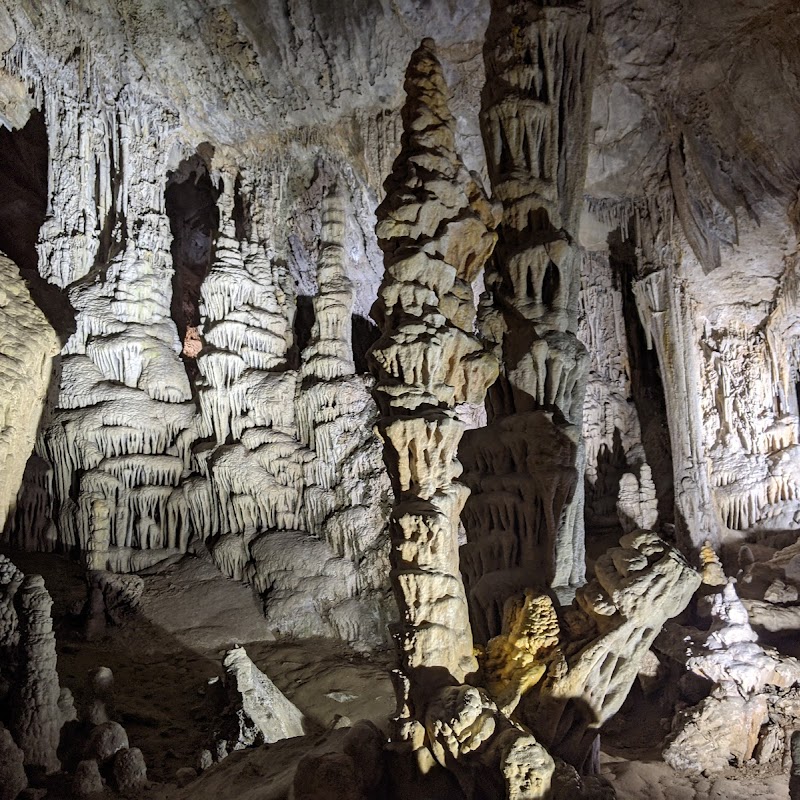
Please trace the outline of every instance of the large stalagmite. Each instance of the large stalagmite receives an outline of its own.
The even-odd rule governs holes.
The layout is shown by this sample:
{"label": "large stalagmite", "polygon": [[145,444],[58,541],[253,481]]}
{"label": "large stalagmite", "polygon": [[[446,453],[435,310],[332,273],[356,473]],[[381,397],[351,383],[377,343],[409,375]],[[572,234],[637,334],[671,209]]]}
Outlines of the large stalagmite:
{"label": "large stalagmite", "polygon": [[586,159],[588,109],[590,105],[594,39],[589,11],[583,4],[495,2],[484,51],[487,75],[481,118],[491,184],[503,207],[498,246],[486,272],[487,295],[481,306],[480,329],[502,364],[501,376],[487,398],[488,428],[466,436],[461,450],[466,482],[473,492],[463,516],[468,539],[463,560],[476,634],[484,641],[498,632],[504,599],[531,581],[531,574],[567,598],[583,580],[583,446],[580,434],[588,355],[577,334],[581,255],[575,242]]}
{"label": "large stalagmite", "polygon": [[399,653],[397,734],[414,749],[421,764],[430,753],[441,765],[453,769],[468,797],[542,798],[548,790],[554,763],[534,739],[509,723],[481,690],[460,684],[475,669],[466,598],[458,567],[458,516],[468,492],[456,479],[461,469],[455,455],[464,426],[454,415],[457,402],[479,402],[497,374],[497,365],[472,334],[474,314],[471,284],[494,246],[497,212],[454,151],[454,120],[447,107],[446,88],[431,40],[425,40],[413,55],[407,73],[402,150],[386,183],[387,197],[378,209],[378,238],[385,255],[386,273],[375,312],[383,334],[371,351],[386,464],[394,485],[395,503],[390,522],[392,583],[401,616],[393,632]]}

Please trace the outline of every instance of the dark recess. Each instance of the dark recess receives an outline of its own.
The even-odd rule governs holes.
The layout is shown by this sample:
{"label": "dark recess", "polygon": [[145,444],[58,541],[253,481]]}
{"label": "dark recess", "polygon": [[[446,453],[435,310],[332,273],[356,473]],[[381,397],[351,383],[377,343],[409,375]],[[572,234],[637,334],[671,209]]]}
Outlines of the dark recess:
{"label": "dark recess", "polygon": [[[219,214],[217,202],[220,192],[214,185],[202,160],[198,156],[183,162],[175,172],[171,174],[165,192],[165,203],[173,239],[171,249],[174,271],[171,313],[181,341],[185,342],[188,328],[197,328],[200,322],[200,294],[202,283],[210,270],[214,257],[214,248],[219,226]],[[193,386],[198,372],[194,357],[184,352],[182,358]]]}
{"label": "dark recess", "polygon": [[648,349],[645,332],[640,321],[632,287],[637,275],[637,264],[635,242],[623,239],[619,228],[609,236],[609,255],[612,272],[619,283],[623,301],[623,313],[631,370],[632,396],[640,422],[643,445],[647,461],[650,466],[657,493],[659,516],[662,523],[674,523],[674,492],[671,448],[664,391],[660,375],[657,352]]}
{"label": "dark recess", "polygon": [[34,110],[25,126],[15,130],[0,127],[0,250],[16,263],[36,303],[43,312],[63,342],[74,332],[74,313],[64,291],[44,280],[38,272],[38,256],[36,246],[40,229],[46,217],[48,194],[48,139],[44,117],[38,110]]}

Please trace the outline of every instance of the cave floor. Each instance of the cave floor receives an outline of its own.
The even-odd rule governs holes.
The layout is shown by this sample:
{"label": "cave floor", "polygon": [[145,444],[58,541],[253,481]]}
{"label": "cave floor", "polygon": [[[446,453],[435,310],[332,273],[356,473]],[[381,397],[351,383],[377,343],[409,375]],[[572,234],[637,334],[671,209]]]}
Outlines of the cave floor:
{"label": "cave floor", "polygon": [[[86,699],[87,672],[102,665],[114,672],[116,717],[128,732],[130,746],[142,749],[153,786],[146,795],[154,800],[218,800],[225,797],[258,800],[285,799],[297,762],[313,746],[339,734],[335,727],[368,718],[384,730],[395,705],[389,675],[390,653],[361,654],[331,640],[277,641],[268,628],[251,589],[220,574],[209,559],[189,556],[144,572],[145,590],[139,611],[120,626],[109,626],[88,640],[75,612],[86,597],[83,569],[76,563],[54,554],[8,553],[23,572],[42,574],[52,596],[61,685],[72,689],[79,710]],[[628,703],[604,733],[601,766],[623,800],[788,800],[788,774],[777,764],[739,768],[714,777],[678,775],[660,759],[658,744],[662,735],[658,708],[638,699]],[[310,736],[236,753],[203,773],[199,780],[179,790],[174,773],[182,767],[196,767],[199,752],[208,745],[221,697],[222,657],[235,644],[243,644],[251,658],[303,712],[311,723]]]}

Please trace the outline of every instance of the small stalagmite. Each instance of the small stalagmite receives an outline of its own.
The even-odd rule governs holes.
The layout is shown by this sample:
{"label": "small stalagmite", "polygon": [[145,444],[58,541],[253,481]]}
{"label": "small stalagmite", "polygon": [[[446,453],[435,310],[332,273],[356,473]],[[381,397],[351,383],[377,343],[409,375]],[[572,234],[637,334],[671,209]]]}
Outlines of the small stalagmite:
{"label": "small stalagmite", "polygon": [[24,763],[28,767],[42,770],[48,774],[59,770],[61,766],[57,753],[63,719],[59,704],[60,689],[57,671],[56,643],[51,614],[52,601],[40,575],[27,575],[15,596],[19,626],[20,664],[16,682],[12,687],[12,707],[11,732],[24,754]]}

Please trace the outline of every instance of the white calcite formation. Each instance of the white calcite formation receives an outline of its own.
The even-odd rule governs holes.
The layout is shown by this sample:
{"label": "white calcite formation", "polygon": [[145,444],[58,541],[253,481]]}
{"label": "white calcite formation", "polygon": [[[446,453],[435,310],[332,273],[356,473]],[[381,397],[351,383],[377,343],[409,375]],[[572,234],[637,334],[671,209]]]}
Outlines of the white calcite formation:
{"label": "white calcite formation", "polygon": [[[708,681],[711,688],[709,695],[697,704],[679,711],[675,716],[663,752],[664,759],[677,770],[712,773],[725,769],[733,758],[741,765],[753,757],[762,737],[770,735],[770,720],[779,720],[783,729],[797,725],[796,685],[800,684],[800,663],[760,644],[732,580],[720,584],[716,577],[721,570],[710,570],[707,565],[705,574],[712,577],[711,585],[704,585],[698,599],[698,611],[705,624],[702,630],[671,624],[666,626],[657,643],[657,648],[698,676]],[[762,752],[767,743],[761,742]]]}
{"label": "white calcite formation", "polygon": [[61,764],[57,754],[64,717],[58,703],[61,693],[57,671],[56,643],[51,614],[52,601],[41,576],[28,574],[23,580],[14,597],[19,623],[19,648],[16,673],[12,682],[10,705],[12,712],[10,730],[15,741],[23,752],[25,766],[48,774],[60,770]]}
{"label": "white calcite formation", "polygon": [[[62,289],[75,311],[75,330],[63,348],[57,409],[39,435],[36,451],[53,470],[32,472],[39,485],[21,493],[17,527],[20,538],[44,529],[39,491],[42,484],[51,490],[50,516],[56,524],[55,540],[27,542],[28,546],[78,548],[88,553],[91,565],[99,568],[132,569],[143,551],[178,552],[186,549],[186,537],[169,498],[184,469],[185,454],[177,445],[178,434],[189,425],[194,414],[188,380],[179,360],[180,345],[170,314],[171,283],[170,232],[164,206],[164,180],[175,128],[174,120],[164,107],[141,97],[131,88],[124,92],[125,102],[115,105],[99,88],[96,75],[82,74],[78,64],[67,65],[58,76],[34,58],[18,66],[38,97],[44,96],[50,158],[49,215],[39,234],[39,263],[42,276]],[[140,562],[154,561],[145,553]]]}
{"label": "white calcite formation", "polygon": [[[618,516],[623,513],[634,522],[633,528],[657,529],[657,506],[655,516],[634,511],[632,504],[638,506],[639,481],[646,492],[654,490],[650,468],[646,463],[638,414],[632,399],[632,379],[622,297],[617,276],[613,273],[607,251],[585,252],[582,261],[578,336],[590,355],[589,368],[583,411],[583,437],[586,454],[585,478],[586,484],[585,518],[588,528],[615,527]],[[620,513],[620,502],[628,510]]]}
{"label": "white calcite formation", "polygon": [[[679,249],[660,225],[670,213],[671,199],[656,196],[645,210],[636,211],[641,237],[639,276],[633,286],[639,311],[650,345],[657,353],[665,389],[678,512],[686,538],[697,549],[707,537],[718,544],[727,537],[726,530],[779,529],[793,524],[797,510],[798,419],[797,398],[794,389],[798,312],[795,259],[789,259],[774,301],[767,305],[767,313],[733,313],[730,308],[720,309],[714,295],[704,298],[696,280],[690,280],[676,265]],[[746,228],[741,235],[753,236]]]}
{"label": "white calcite formation", "polygon": [[[250,659],[242,646],[228,650],[223,661],[225,680],[229,701],[225,714],[230,719],[221,732],[221,736],[225,737],[223,751],[227,753],[251,746],[275,742],[288,738],[304,735],[304,718],[300,710],[289,701],[272,682]],[[218,740],[217,746],[219,751],[222,740]]]}
{"label": "white calcite formation", "polygon": [[584,578],[583,474],[585,458],[581,427],[588,362],[587,350],[577,337],[581,255],[575,242],[585,167],[594,44],[588,9],[580,4],[499,3],[494,1],[484,52],[487,80],[482,99],[481,121],[492,188],[504,207],[497,248],[484,276],[488,295],[481,306],[480,329],[502,363],[502,375],[487,397],[488,427],[467,435],[460,454],[465,464],[465,481],[472,491],[464,516],[468,542],[462,559],[477,635],[482,641],[499,632],[501,607],[510,593],[525,587],[529,570],[536,568],[545,583],[568,597]]}
{"label": "white calcite formation", "polygon": [[[120,92],[119,105],[98,88],[100,77],[76,64],[65,64],[61,91],[49,90],[54,79],[35,50],[11,62],[45,104],[50,161],[49,215],[39,234],[40,275],[61,289],[75,311],[75,329],[63,348],[56,408],[39,433],[35,455],[29,462],[10,536],[13,543],[32,549],[79,549],[91,570],[134,571],[207,543],[219,567],[232,577],[249,580],[268,600],[264,609],[272,627],[279,633],[333,636],[374,646],[384,640],[388,611],[386,527],[389,487],[372,427],[376,412],[366,379],[355,375],[350,330],[356,300],[350,288],[344,242],[348,208],[343,199],[327,201],[319,270],[314,339],[299,371],[291,368],[294,358],[295,279],[274,246],[272,228],[286,206],[283,183],[270,178],[279,165],[260,155],[239,156],[240,167],[221,157],[210,166],[218,193],[219,228],[212,266],[200,289],[200,326],[193,327],[189,359],[200,373],[191,387],[171,311],[173,267],[164,192],[179,145],[175,117],[161,104],[128,88]],[[50,351],[36,363],[43,375],[29,377],[36,395],[44,396]],[[19,404],[35,427],[41,404]],[[41,346],[38,337],[29,337],[28,347]],[[286,536],[296,545],[285,550]]]}
{"label": "white calcite formation", "polygon": [[545,798],[554,766],[548,752],[504,717],[483,691],[461,683],[475,668],[466,596],[458,568],[458,515],[469,491],[456,481],[461,468],[455,456],[464,425],[456,417],[455,404],[480,401],[497,373],[497,364],[472,334],[474,315],[471,284],[494,246],[498,212],[487,200],[476,177],[468,172],[455,152],[454,120],[447,106],[445,82],[429,38],[413,53],[406,76],[402,150],[385,185],[388,196],[378,208],[377,236],[385,255],[386,271],[375,312],[383,334],[369,354],[377,380],[375,392],[382,414],[378,426],[384,445],[384,455],[396,496],[390,524],[392,584],[401,616],[393,631],[399,654],[397,737],[413,751],[423,772],[432,758],[455,773],[467,797],[503,796],[509,798]]}
{"label": "white calcite formation", "polygon": [[[377,245],[361,233],[374,224],[367,175],[374,185],[394,154],[395,120],[357,110],[365,134],[365,164],[357,175],[344,157],[345,131],[311,127],[301,136],[276,136],[259,148],[193,147],[174,105],[142,77],[137,56],[127,73],[128,53],[110,28],[94,29],[97,16],[63,8],[40,19],[18,6],[2,17],[3,79],[22,81],[45,116],[48,152],[47,216],[38,236],[38,272],[74,311],[73,329],[63,348],[55,409],[40,431],[8,535],[15,545],[33,549],[80,551],[91,570],[133,571],[206,544],[226,574],[251,581],[264,596],[270,625],[278,633],[333,636],[372,646],[383,642],[389,614],[386,519],[390,489],[372,428],[376,413],[367,378],[356,375],[350,332],[353,314],[367,314],[377,283]],[[171,315],[175,282],[165,190],[180,163],[192,160],[208,171],[218,206],[219,230],[213,232],[213,256],[200,293],[200,324],[191,326],[186,350]],[[42,342],[52,336],[42,317],[41,330],[26,337],[25,347],[44,350],[28,380],[31,402],[18,404],[19,421],[8,418],[5,437],[30,436],[40,414],[52,352]],[[342,164],[341,197],[301,209],[298,188],[324,156],[326,175]],[[314,338],[299,370],[294,330],[297,287],[317,292]],[[3,285],[14,295],[13,312],[21,320],[27,306],[12,276]],[[225,42],[238,48],[238,23],[228,17]],[[20,470],[9,462],[4,474],[15,494]],[[314,278],[310,246],[320,250],[319,274]],[[83,41],[82,29],[92,29],[92,49]],[[13,458],[29,451],[19,440]],[[320,216],[327,219],[320,245]],[[222,45],[217,31],[210,46]],[[16,390],[9,374],[8,396]]]}
{"label": "white calcite formation", "polygon": [[44,315],[34,303],[16,265],[0,252],[0,529],[5,526],[7,516],[14,511],[16,497],[22,480],[25,462],[34,442],[44,402],[53,374],[53,357],[58,353],[58,340]]}
{"label": "white calcite formation", "polygon": [[[388,482],[381,468],[380,445],[371,430],[376,411],[364,378],[355,375],[349,334],[352,308],[342,242],[346,207],[341,197],[324,200],[316,321],[300,370],[288,369],[293,340],[294,292],[288,271],[270,258],[265,240],[265,221],[257,213],[252,217],[249,239],[237,240],[234,213],[236,177],[224,168],[219,202],[220,230],[215,261],[201,288],[201,350],[196,360],[201,376],[197,390],[201,414],[195,424],[205,445],[194,447],[192,462],[198,474],[183,481],[181,490],[191,523],[200,536],[216,532],[211,547],[216,564],[229,576],[250,581],[265,598],[265,612],[271,628],[284,634],[336,636],[350,641],[375,644],[381,641],[388,608],[385,575]],[[244,177],[242,191],[261,191]]]}

